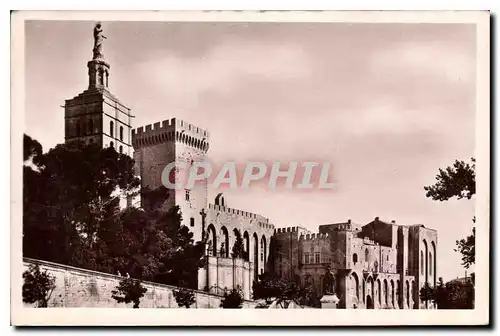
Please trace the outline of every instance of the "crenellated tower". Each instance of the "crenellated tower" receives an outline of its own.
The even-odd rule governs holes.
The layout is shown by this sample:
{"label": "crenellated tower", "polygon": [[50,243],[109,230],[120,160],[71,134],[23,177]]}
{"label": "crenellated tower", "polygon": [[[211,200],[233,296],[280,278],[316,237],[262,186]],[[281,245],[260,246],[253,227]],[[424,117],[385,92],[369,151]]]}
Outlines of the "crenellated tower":
{"label": "crenellated tower", "polygon": [[299,273],[301,262],[301,246],[300,237],[305,234],[310,234],[310,231],[301,227],[287,227],[285,228],[277,228],[274,232],[275,249],[274,254],[276,258],[274,268],[274,272],[280,277],[288,279],[296,279]]}
{"label": "crenellated tower", "polygon": [[[173,183],[186,176],[187,169],[195,162],[204,162],[209,148],[209,132],[179,119],[173,118],[168,120],[132,130],[132,142],[134,150],[135,170],[141,177],[141,187],[145,190],[156,190],[164,185],[162,178],[166,178]],[[196,182],[192,188],[188,188],[184,180],[182,188],[168,188],[168,195],[163,206],[165,210],[175,205],[179,206],[182,212],[183,222],[194,234],[195,241],[201,240],[204,221],[203,214],[207,212],[207,180]],[[167,166],[174,162],[178,164],[183,162],[183,170],[173,169],[165,173],[169,176],[164,176]],[[143,197],[141,201],[143,208],[148,208],[147,200]]]}

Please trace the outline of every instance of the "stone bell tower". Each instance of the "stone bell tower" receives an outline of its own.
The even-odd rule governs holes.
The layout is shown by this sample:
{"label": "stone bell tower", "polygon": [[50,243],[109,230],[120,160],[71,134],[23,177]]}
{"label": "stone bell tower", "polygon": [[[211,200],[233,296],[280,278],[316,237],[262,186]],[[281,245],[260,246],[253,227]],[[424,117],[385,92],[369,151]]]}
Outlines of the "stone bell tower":
{"label": "stone bell tower", "polygon": [[110,92],[109,87],[110,66],[105,59],[103,51],[103,43],[106,38],[103,34],[102,24],[96,23],[93,33],[94,42],[92,59],[87,63],[88,73],[88,89],[71,99],[65,101],[65,142],[80,140],[88,144],[95,143],[102,147],[114,147],[118,152],[132,156],[133,151],[131,144],[131,121],[133,117],[129,108]]}

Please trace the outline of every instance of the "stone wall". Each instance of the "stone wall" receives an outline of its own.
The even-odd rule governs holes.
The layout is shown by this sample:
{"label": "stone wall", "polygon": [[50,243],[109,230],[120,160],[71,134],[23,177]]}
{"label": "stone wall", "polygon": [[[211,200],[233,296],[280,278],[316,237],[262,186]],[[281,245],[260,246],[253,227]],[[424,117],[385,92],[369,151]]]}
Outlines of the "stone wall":
{"label": "stone wall", "polygon": [[[49,301],[49,307],[96,307],[103,308],[114,307],[118,308],[129,307],[131,308],[133,304],[119,304],[112,297],[112,292],[123,277],[115,275],[92,271],[54,263],[24,258],[23,263],[24,269],[27,269],[29,265],[35,262],[39,264],[41,269],[46,270],[55,277],[55,288]],[[173,290],[177,287],[148,282],[143,282],[143,286],[147,288],[147,292],[140,302],[140,308],[178,308],[177,304],[173,295]],[[191,308],[219,308],[221,300],[221,296],[215,295],[200,291],[194,291],[196,296],[196,301]],[[245,301],[242,308],[254,308],[256,303],[249,301]],[[27,306],[33,306],[29,304],[24,304]]]}

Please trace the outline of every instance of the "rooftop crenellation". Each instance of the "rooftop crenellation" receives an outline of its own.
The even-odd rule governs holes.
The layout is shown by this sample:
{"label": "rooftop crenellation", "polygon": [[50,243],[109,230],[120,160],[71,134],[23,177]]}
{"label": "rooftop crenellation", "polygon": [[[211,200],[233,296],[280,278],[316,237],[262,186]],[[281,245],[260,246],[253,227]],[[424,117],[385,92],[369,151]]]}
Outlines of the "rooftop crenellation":
{"label": "rooftop crenellation", "polygon": [[194,125],[176,118],[172,118],[164,121],[139,127],[132,130],[132,143],[135,149],[136,148],[144,147],[175,140],[206,151],[209,147],[209,132]]}
{"label": "rooftop crenellation", "polygon": [[270,223],[268,218],[264,217],[261,215],[242,210],[227,207],[219,205],[209,204],[209,209],[217,211],[226,212],[224,213],[240,216],[247,218],[256,220],[258,224],[258,226],[263,228],[270,229],[274,229],[274,225]]}
{"label": "rooftop crenellation", "polygon": [[296,226],[292,227],[288,227],[276,228],[275,231],[276,234],[280,234],[289,233],[294,232],[292,233],[299,232],[310,232],[310,231],[302,227]]}
{"label": "rooftop crenellation", "polygon": [[300,237],[301,240],[319,240],[326,239],[329,237],[328,233],[314,233],[310,234],[302,234]]}

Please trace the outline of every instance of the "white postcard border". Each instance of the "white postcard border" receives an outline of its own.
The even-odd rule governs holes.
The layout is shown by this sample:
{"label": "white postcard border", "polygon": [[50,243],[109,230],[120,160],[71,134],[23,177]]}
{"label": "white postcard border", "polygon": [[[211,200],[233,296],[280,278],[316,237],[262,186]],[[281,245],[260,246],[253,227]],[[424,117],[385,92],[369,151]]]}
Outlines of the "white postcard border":
{"label": "white postcard border", "polygon": [[[490,226],[489,228],[490,178],[490,17],[487,11],[413,11],[409,12],[389,11],[299,11],[295,12],[277,11],[254,12],[248,11],[170,11],[166,12],[152,11],[21,11],[13,13],[11,24],[11,195],[11,324],[16,325],[181,325],[272,325],[279,326],[330,325],[334,326],[353,325],[473,325],[489,323]],[[470,310],[344,310],[307,309],[277,310],[249,309],[234,310],[212,309],[167,309],[85,308],[56,308],[44,309],[24,308],[21,300],[22,266],[22,137],[24,130],[24,20],[148,21],[221,21],[270,22],[274,21],[293,22],[356,22],[471,23],[477,25],[477,95],[476,130],[476,220],[476,309]]]}

